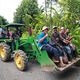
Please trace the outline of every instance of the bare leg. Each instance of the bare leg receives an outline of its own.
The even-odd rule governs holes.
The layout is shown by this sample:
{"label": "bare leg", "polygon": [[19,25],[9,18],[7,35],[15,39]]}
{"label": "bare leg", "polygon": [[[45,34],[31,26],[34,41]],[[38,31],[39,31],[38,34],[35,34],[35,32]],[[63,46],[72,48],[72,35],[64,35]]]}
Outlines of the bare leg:
{"label": "bare leg", "polygon": [[63,59],[62,56],[59,57],[60,61],[60,65],[61,67],[65,67],[67,65],[63,63]]}

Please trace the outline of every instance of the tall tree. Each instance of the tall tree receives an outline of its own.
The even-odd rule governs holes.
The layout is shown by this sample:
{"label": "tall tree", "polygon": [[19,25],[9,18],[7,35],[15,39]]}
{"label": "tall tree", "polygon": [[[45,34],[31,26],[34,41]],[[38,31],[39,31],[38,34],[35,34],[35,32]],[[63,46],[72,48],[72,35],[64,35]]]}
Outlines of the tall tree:
{"label": "tall tree", "polygon": [[80,20],[80,0],[64,0],[66,1],[62,0],[58,0],[61,5],[63,9],[63,19],[65,20],[63,20],[65,24],[68,24],[70,28],[71,26],[74,30],[76,24],[76,20]]}
{"label": "tall tree", "polygon": [[14,16],[14,22],[22,23],[26,23],[25,24],[34,26],[33,22],[35,22],[35,17],[39,12],[39,10],[37,0],[23,0],[19,7],[17,8],[15,13]]}
{"label": "tall tree", "polygon": [[4,25],[8,24],[8,21],[2,16],[0,16],[0,25]]}

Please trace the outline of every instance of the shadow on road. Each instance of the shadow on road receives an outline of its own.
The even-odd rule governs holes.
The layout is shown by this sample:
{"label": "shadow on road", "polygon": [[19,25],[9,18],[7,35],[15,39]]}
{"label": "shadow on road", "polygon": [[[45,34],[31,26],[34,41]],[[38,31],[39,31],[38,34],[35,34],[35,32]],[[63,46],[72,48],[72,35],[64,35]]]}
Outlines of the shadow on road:
{"label": "shadow on road", "polygon": [[80,68],[74,67],[70,67],[72,68],[69,68],[66,70],[62,72],[60,72],[56,71],[51,73],[52,74],[50,75],[55,77],[55,80],[76,80],[76,76],[77,78],[80,74]]}

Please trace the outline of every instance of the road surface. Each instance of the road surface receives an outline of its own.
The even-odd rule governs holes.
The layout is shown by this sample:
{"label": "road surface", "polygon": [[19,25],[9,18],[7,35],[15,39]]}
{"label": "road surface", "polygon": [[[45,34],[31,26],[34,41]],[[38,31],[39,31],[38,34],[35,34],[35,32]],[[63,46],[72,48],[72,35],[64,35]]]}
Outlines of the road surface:
{"label": "road surface", "polygon": [[66,70],[63,72],[59,72],[55,70],[50,72],[47,72],[43,71],[39,64],[35,63],[36,62],[30,63],[28,64],[28,68],[29,67],[27,71],[23,72],[19,71],[16,67],[13,61],[12,59],[12,61],[7,63],[3,62],[0,60],[0,80],[80,80],[80,67],[72,67],[67,70]]}

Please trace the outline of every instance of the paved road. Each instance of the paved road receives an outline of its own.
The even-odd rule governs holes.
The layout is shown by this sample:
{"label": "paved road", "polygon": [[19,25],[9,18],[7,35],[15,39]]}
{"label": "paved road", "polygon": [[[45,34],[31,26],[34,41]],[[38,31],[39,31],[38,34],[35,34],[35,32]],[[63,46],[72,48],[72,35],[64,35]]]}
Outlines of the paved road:
{"label": "paved road", "polygon": [[3,62],[0,60],[0,80],[80,80],[80,67],[73,67],[63,72],[54,71],[50,72],[46,72],[42,71],[42,70],[38,64],[36,63],[32,63],[28,64],[29,68],[27,71],[23,72],[19,71],[14,64],[14,62],[12,61],[7,63]]}

